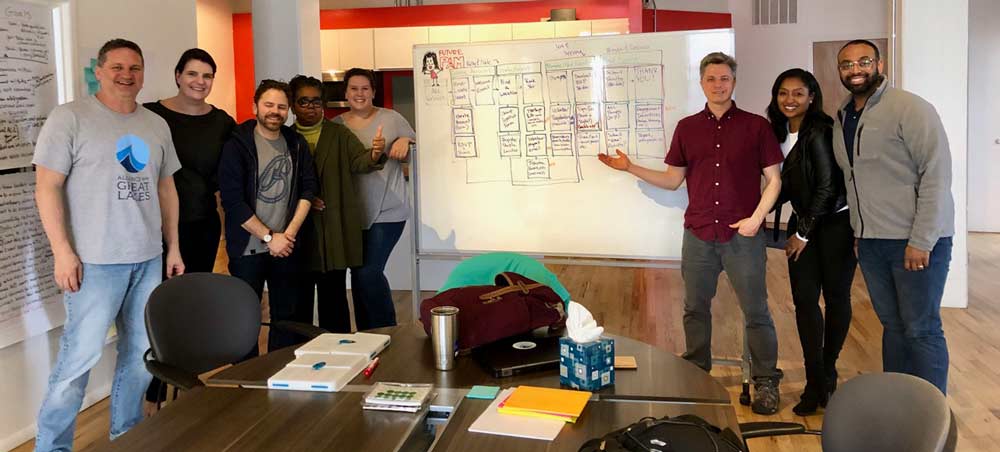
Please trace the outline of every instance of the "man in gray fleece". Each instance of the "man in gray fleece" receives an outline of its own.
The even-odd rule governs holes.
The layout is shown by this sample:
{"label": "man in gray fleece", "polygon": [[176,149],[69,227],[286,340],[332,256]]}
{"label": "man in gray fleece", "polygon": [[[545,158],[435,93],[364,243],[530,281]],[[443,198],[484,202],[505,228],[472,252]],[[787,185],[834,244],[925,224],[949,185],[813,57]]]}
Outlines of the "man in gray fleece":
{"label": "man in gray fleece", "polygon": [[939,310],[951,258],[954,229],[954,204],[951,192],[951,159],[948,141],[940,118],[932,105],[915,94],[890,87],[882,74],[883,65],[877,47],[869,41],[855,40],[845,45],[838,54],[838,67],[842,83],[852,94],[838,110],[833,139],[835,157],[844,173],[858,258],[874,308],[884,328],[882,345],[884,371],[905,373],[921,377],[946,392],[949,358]]}

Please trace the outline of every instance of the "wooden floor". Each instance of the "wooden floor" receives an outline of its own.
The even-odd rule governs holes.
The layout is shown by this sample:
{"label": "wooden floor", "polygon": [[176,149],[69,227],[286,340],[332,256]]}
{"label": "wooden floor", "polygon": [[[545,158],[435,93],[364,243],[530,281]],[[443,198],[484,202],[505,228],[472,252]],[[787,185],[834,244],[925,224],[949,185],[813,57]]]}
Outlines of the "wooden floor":
{"label": "wooden floor", "polygon": [[[948,401],[959,423],[959,451],[1000,451],[1000,327],[1000,302],[988,294],[1000,294],[1000,234],[969,234],[969,309],[944,309],[942,313],[951,359]],[[577,301],[592,310],[599,323],[612,333],[628,336],[678,354],[683,351],[682,312],[681,304],[683,288],[678,270],[570,266],[550,266]],[[811,428],[821,428],[822,415],[798,417],[790,409],[797,401],[804,384],[804,377],[785,260],[780,252],[772,250],[769,255],[768,287],[772,312],[779,336],[779,365],[786,373],[781,385],[781,411],[775,416],[759,416],[739,404],[740,372],[738,367],[716,367],[711,373],[728,387],[741,422],[761,420],[778,420],[804,422]],[[854,314],[851,330],[838,365],[842,379],[881,369],[880,339],[881,327],[872,309],[859,271],[852,290]],[[741,318],[731,286],[723,274],[715,303],[713,338],[714,356],[738,359],[741,349]],[[75,448],[82,451],[107,442],[108,420],[108,401],[104,400],[83,412],[78,420]],[[820,451],[818,437],[796,436],[771,439],[755,439],[748,442],[753,451]],[[413,319],[409,292],[397,291],[394,296],[400,321]],[[27,442],[14,451],[30,451],[33,443]]]}

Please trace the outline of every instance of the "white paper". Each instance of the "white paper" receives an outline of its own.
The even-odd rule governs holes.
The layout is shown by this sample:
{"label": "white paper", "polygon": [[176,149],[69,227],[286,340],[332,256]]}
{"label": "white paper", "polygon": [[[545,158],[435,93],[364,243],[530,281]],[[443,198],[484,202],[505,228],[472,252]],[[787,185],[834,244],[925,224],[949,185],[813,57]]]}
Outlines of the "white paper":
{"label": "white paper", "polygon": [[551,441],[559,434],[566,422],[562,421],[499,413],[498,406],[501,402],[507,399],[516,388],[509,388],[501,392],[468,429],[473,432]]}

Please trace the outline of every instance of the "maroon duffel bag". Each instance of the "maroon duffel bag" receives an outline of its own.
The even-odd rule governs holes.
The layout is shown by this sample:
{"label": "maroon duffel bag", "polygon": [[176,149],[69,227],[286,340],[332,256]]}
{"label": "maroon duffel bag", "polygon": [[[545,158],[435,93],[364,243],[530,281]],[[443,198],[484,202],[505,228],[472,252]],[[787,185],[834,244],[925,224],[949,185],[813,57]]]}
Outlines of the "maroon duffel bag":
{"label": "maroon duffel bag", "polygon": [[505,272],[496,276],[494,285],[470,286],[449,289],[423,301],[420,307],[420,319],[426,333],[431,336],[431,309],[440,306],[453,306],[458,308],[458,349],[465,350],[546,326],[556,329],[564,326],[566,318],[563,301],[551,288],[514,272]]}

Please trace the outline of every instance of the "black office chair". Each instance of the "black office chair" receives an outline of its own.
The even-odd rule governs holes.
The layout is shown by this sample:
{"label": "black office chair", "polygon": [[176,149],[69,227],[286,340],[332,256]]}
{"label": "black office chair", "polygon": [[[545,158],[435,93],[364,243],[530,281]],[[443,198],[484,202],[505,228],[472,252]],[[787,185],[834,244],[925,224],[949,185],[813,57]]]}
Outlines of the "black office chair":
{"label": "black office chair", "polygon": [[808,430],[802,424],[779,422],[755,422],[740,424],[744,439],[793,434],[811,434],[822,435],[822,448],[824,452],[870,451],[891,452],[950,452],[955,450],[957,441],[956,423],[944,395],[934,386],[921,378],[899,373],[874,373],[856,377],[843,384],[833,395],[826,408],[822,431]]}
{"label": "black office chair", "polygon": [[[257,341],[261,325],[260,300],[252,288],[245,282],[235,277],[210,273],[191,273],[172,278],[159,285],[152,293],[145,309],[145,322],[151,348],[144,355],[146,369],[161,381],[185,390],[203,385],[197,375],[239,361],[250,353]],[[307,340],[327,331],[315,326],[283,321],[264,324],[296,333]]]}

